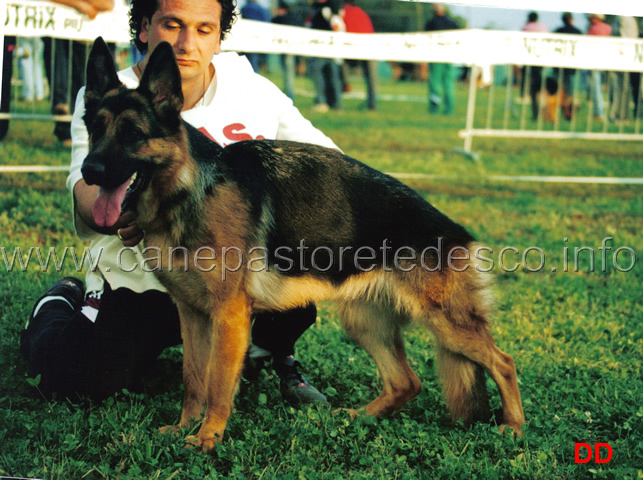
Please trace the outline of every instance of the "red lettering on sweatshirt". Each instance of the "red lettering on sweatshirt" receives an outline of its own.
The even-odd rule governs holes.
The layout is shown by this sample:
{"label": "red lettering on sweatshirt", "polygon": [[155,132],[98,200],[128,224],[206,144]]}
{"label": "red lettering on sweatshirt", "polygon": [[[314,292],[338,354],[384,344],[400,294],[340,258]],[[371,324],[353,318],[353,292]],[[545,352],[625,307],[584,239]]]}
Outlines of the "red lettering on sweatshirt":
{"label": "red lettering on sweatshirt", "polygon": [[198,130],[207,137],[207,138],[216,143],[218,143],[214,138],[207,130],[205,127],[200,127]]}
{"label": "red lettering on sweatshirt", "polygon": [[[239,123],[233,123],[223,128],[222,132],[227,139],[233,142],[237,142],[247,140],[261,140],[266,138],[262,135],[259,135],[255,138],[246,132],[242,132],[247,128],[243,124]],[[218,143],[212,135],[207,131],[205,127],[200,127],[198,130],[211,140]],[[224,142],[223,147],[225,147],[229,144],[225,143]]]}

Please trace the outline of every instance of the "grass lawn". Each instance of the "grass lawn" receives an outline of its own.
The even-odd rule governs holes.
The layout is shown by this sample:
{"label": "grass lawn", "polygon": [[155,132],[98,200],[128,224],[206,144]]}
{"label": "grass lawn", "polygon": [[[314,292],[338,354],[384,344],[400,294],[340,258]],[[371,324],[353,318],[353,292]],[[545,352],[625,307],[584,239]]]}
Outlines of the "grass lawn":
{"label": "grass lawn", "polygon": [[[88,478],[153,479],[241,478],[328,479],[342,478],[565,479],[643,479],[643,294],[643,270],[632,254],[640,254],[643,223],[642,185],[597,185],[491,182],[486,175],[558,175],[643,177],[641,147],[638,143],[475,139],[473,148],[482,157],[479,164],[452,152],[463,144],[457,133],[464,125],[467,87],[460,86],[454,116],[428,115],[425,101],[381,101],[377,112],[360,110],[360,99],[347,99],[343,111],[317,115],[310,111],[311,97],[296,98],[303,113],[350,155],[386,172],[445,175],[410,182],[431,203],[459,222],[491,249],[498,305],[492,328],[498,346],[515,357],[527,423],[522,438],[498,434],[497,427],[479,424],[469,428],[450,423],[434,371],[434,340],[426,331],[411,329],[406,336],[409,361],[424,385],[421,395],[397,414],[383,419],[361,418],[351,422],[346,414],[332,415],[329,407],[294,409],[281,402],[275,375],[266,372],[255,384],[243,383],[225,438],[212,457],[183,447],[182,437],[158,435],[158,427],[178,421],[182,397],[180,348],[165,351],[143,393],[124,392],[101,403],[73,404],[63,400],[43,401],[19,354],[19,335],[34,302],[51,283],[63,275],[79,275],[68,260],[59,273],[52,266],[45,273],[34,261],[24,272],[16,264],[11,272],[3,256],[0,265],[0,476],[70,479]],[[65,188],[65,173],[0,173],[0,244],[10,261],[14,249],[84,247],[72,232],[71,199]],[[298,355],[309,379],[329,397],[333,407],[359,407],[376,396],[381,385],[374,364],[342,331],[333,304],[322,304],[316,324],[298,342]],[[15,120],[8,136],[0,145],[0,165],[67,165],[70,152],[54,141],[52,124]],[[609,443],[613,453],[610,463],[574,463],[576,443]],[[381,82],[381,91],[393,95],[426,96],[426,84]],[[299,90],[312,90],[309,81],[298,79]],[[490,381],[493,408],[501,404]],[[602,242],[608,246],[603,272]],[[354,89],[362,89],[360,79],[353,80]]]}

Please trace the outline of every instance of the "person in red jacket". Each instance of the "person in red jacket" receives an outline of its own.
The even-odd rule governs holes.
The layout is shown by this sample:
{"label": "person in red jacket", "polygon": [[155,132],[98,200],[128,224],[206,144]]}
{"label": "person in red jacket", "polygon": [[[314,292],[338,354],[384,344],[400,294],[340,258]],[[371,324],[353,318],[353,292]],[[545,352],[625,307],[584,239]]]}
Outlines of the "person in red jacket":
{"label": "person in red jacket", "polygon": [[[374,33],[374,29],[370,17],[363,9],[355,5],[355,0],[345,0],[341,13],[346,27],[346,32],[365,34]],[[376,62],[364,60],[346,60],[344,63],[343,75],[345,90],[346,92],[348,85],[348,66],[359,66],[362,70],[367,89],[367,106],[369,110],[376,110]]]}

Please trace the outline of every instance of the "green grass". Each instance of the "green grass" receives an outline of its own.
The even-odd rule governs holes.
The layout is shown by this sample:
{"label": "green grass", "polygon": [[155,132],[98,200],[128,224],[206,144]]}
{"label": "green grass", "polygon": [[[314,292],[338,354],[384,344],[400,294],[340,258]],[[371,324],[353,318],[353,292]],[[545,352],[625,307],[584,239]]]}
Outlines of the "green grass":
{"label": "green grass", "polygon": [[[406,336],[409,361],[424,383],[422,394],[397,414],[383,419],[362,418],[351,422],[345,414],[334,415],[326,408],[293,409],[281,403],[274,374],[264,374],[256,384],[243,383],[225,438],[212,457],[183,447],[182,437],[157,435],[157,427],[178,421],[181,406],[180,349],[166,350],[144,394],[125,392],[100,404],[43,401],[18,352],[19,332],[39,294],[60,275],[75,273],[70,262],[59,272],[36,267],[9,272],[0,262],[0,456],[0,475],[64,479],[127,478],[314,478],[621,479],[643,478],[643,389],[641,363],[643,348],[642,270],[638,262],[630,272],[618,272],[611,264],[613,251],[624,245],[640,253],[643,206],[642,186],[622,186],[492,182],[485,179],[486,174],[621,176],[643,177],[640,146],[635,143],[477,139],[473,143],[483,162],[479,165],[451,151],[463,145],[456,132],[463,127],[467,91],[461,86],[454,116],[428,116],[424,102],[381,101],[378,112],[359,111],[360,100],[346,100],[344,112],[323,114],[310,113],[311,98],[297,98],[301,111],[351,155],[385,171],[448,175],[440,179],[412,181],[411,186],[493,249],[498,308],[492,331],[500,348],[512,354],[516,361],[527,422],[522,439],[499,434],[496,427],[477,425],[471,428],[451,424],[433,371],[434,341],[426,331],[411,329]],[[72,233],[71,200],[64,186],[65,174],[0,174],[0,245],[12,253],[14,248],[84,246]],[[307,376],[328,395],[333,407],[359,407],[377,395],[380,384],[373,362],[341,330],[333,304],[323,304],[317,322],[298,342],[298,356],[307,367]],[[0,164],[67,164],[70,152],[54,142],[51,123],[15,122],[0,149]],[[509,245],[521,253],[507,252],[506,263],[512,266],[529,247],[540,247],[547,263],[542,272],[503,272],[497,265],[498,252]],[[611,444],[614,456],[609,464],[574,464],[574,442]],[[427,91],[424,84],[381,82],[382,92],[422,96]],[[604,237],[613,237],[607,271],[601,272],[600,246]],[[596,252],[593,272],[588,252],[581,253],[578,272],[573,269],[574,248],[589,246]],[[526,259],[532,268],[541,260],[535,250]],[[631,258],[623,251],[618,263],[627,268]],[[491,387],[494,409],[500,405],[496,389]],[[569,272],[563,272],[565,247],[568,252]],[[310,90],[310,84],[298,78],[298,86]]]}

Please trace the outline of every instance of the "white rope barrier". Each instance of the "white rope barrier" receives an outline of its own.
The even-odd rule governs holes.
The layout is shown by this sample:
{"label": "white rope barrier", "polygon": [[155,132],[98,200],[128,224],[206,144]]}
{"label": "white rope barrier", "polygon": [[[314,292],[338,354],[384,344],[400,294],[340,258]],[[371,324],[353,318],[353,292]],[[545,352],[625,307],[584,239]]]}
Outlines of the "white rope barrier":
{"label": "white rope barrier", "polygon": [[[441,62],[484,65],[512,64],[625,71],[643,71],[643,40],[621,38],[470,29],[438,32],[430,32],[360,34],[325,31],[240,19],[234,25],[228,38],[222,43],[222,49],[243,52],[282,53],[306,56],[406,62]],[[94,21],[70,8],[48,2],[29,0],[0,0],[0,15],[4,16],[5,35],[51,37],[90,41],[101,35],[106,41],[129,43],[127,6],[118,1],[113,11],[99,14]]]}
{"label": "white rope barrier", "polygon": [[[632,184],[643,185],[643,178],[613,177],[591,177],[569,176],[514,176],[486,175],[481,177],[490,181],[508,182],[526,182],[549,183],[592,184],[616,184],[620,185],[627,184]],[[0,173],[34,173],[57,172],[68,172],[70,167],[64,166],[52,166],[34,165],[32,166],[0,166]],[[411,173],[394,173],[388,172],[387,174],[401,180],[428,180],[451,179],[460,179],[462,178],[454,175],[423,174]]]}
{"label": "white rope barrier", "polygon": [[0,173],[32,173],[55,172],[69,172],[69,166],[52,166],[34,165],[32,166],[0,166]]}
{"label": "white rope barrier", "polygon": [[[610,184],[623,185],[628,184],[643,185],[643,178],[619,177],[592,177],[570,176],[513,176],[491,175],[483,175],[477,178],[482,178],[486,180],[501,182],[523,182],[546,183],[588,184]],[[462,177],[454,175],[422,174],[410,173],[387,173],[400,180],[430,180],[443,179],[462,180]]]}

